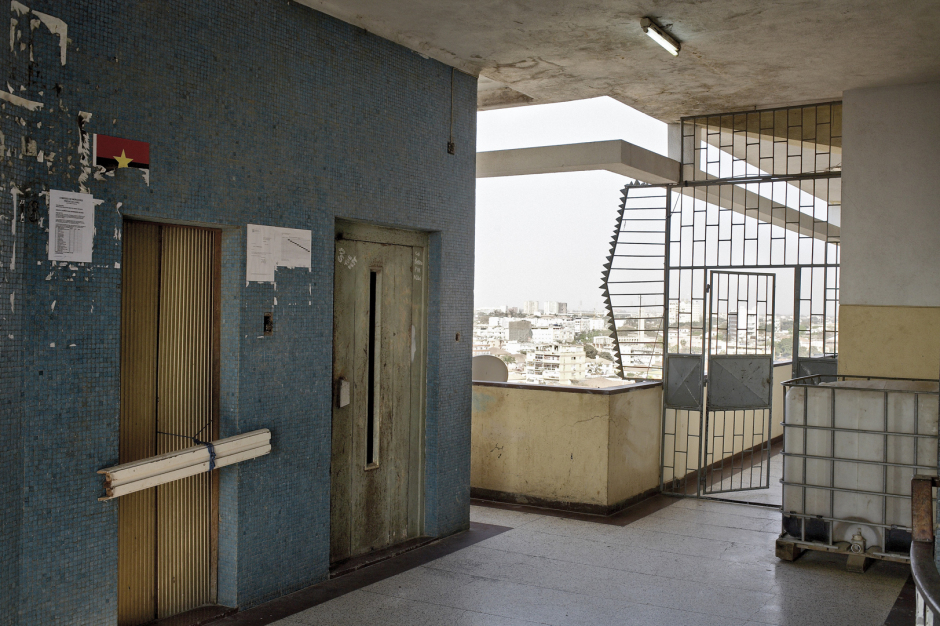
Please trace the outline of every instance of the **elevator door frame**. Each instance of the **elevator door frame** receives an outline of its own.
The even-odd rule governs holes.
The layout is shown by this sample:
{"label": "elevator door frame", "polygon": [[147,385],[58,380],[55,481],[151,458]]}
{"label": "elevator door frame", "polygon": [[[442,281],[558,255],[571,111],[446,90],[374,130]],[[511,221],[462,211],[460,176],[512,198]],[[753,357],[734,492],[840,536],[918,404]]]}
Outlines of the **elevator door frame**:
{"label": "elevator door frame", "polygon": [[[211,301],[209,305],[211,320],[210,337],[210,383],[211,403],[209,428],[199,436],[201,440],[213,441],[219,437],[221,386],[221,249],[222,230],[218,229],[129,218],[125,218],[122,230],[126,232],[128,224],[144,224],[157,228],[157,280],[156,293],[157,327],[162,303],[163,229],[167,227],[210,231],[214,234],[211,253]],[[209,474],[209,501],[208,505],[209,523],[208,567],[209,603],[214,605],[218,600],[218,560],[219,516],[219,476],[217,470]],[[154,579],[153,610],[155,619],[159,617],[159,592]],[[122,263],[122,292],[125,288],[127,264]],[[154,494],[153,516],[159,516],[158,499]],[[159,549],[154,545],[154,566],[158,567]],[[122,325],[126,314],[124,297],[122,293]],[[156,377],[154,383],[154,392],[159,393],[159,383]],[[159,364],[155,363],[154,375],[158,376]],[[155,348],[159,353],[159,329]],[[157,444],[155,440],[153,454],[157,454]],[[124,346],[121,347],[121,358],[124,359]],[[128,237],[124,237],[124,245],[127,245]],[[119,419],[119,428],[123,418],[122,414]],[[122,381],[122,394],[126,392]],[[125,372],[121,366],[122,378]]]}
{"label": "elevator door frame", "polygon": [[[418,474],[413,479],[413,489],[409,491],[408,503],[409,519],[413,514],[415,524],[408,534],[410,538],[421,536],[424,531],[425,513],[426,421],[426,394],[428,303],[428,287],[429,235],[424,232],[388,228],[361,222],[337,219],[335,225],[334,272],[339,263],[335,255],[336,248],[341,247],[344,240],[371,244],[403,246],[412,249],[413,259],[412,322],[416,329],[413,346],[415,351],[411,364],[411,394],[410,413],[411,437],[409,471]],[[335,371],[333,375],[334,395],[331,411],[331,423],[339,402],[339,391]],[[330,563],[344,560],[335,559],[331,548]],[[335,342],[336,331],[334,327],[332,337]],[[331,469],[331,495],[333,489]],[[333,532],[331,528],[331,544],[333,540]],[[331,508],[331,523],[333,513]]]}

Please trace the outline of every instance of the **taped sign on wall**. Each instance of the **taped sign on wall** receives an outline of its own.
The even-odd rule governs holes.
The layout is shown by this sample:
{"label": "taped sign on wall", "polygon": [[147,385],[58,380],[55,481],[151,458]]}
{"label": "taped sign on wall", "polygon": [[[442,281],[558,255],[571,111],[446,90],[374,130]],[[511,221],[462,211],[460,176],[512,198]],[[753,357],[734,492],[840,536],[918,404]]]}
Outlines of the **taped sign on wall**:
{"label": "taped sign on wall", "polygon": [[150,154],[149,143],[104,135],[94,134],[93,165],[102,167],[108,170],[124,168],[133,168],[150,171]]}

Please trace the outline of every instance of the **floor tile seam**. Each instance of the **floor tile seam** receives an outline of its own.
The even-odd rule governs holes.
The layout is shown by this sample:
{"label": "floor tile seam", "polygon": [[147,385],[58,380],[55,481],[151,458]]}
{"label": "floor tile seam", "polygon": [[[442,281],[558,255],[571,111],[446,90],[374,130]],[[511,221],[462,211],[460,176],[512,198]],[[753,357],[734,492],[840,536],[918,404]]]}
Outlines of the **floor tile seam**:
{"label": "floor tile seam", "polygon": [[[738,561],[713,557],[672,552],[663,551],[652,548],[644,548],[644,550],[665,555],[674,555],[696,560],[705,564],[710,563],[725,566],[732,564],[750,568],[758,568],[763,571],[767,571],[766,565],[760,562]],[[509,553],[537,557],[541,557],[541,555],[530,554],[519,550],[502,548],[492,548],[478,544],[478,547],[485,547],[488,549],[497,550]],[[609,568],[615,571],[619,571],[639,573],[643,574],[645,572],[629,569],[623,569]],[[559,559],[555,557],[543,557],[569,563],[582,563],[580,561],[570,561],[566,559]],[[689,579],[676,578],[680,580],[687,580]],[[593,565],[589,563],[583,563],[586,565]]]}
{"label": "floor tile seam", "polygon": [[[741,589],[740,585],[728,584],[719,584],[700,580],[675,576],[668,576],[660,574],[653,574],[633,569],[623,569],[579,561],[539,555],[534,555],[514,550],[487,547],[478,544],[474,547],[531,557],[545,559],[559,563],[563,563],[587,566],[614,572],[621,572],[641,575],[659,579],[682,581],[713,588],[722,588]],[[689,555],[691,558],[714,562],[721,561],[718,559]],[[758,589],[749,589],[747,590],[763,593]],[[771,596],[782,595],[770,593]]]}
{"label": "floor tile seam", "polygon": [[[765,544],[759,543],[754,543],[735,540],[718,539],[711,537],[703,537],[671,532],[663,530],[639,529],[664,535],[668,535],[678,537],[683,537],[688,539],[712,541],[731,544],[732,545],[749,545],[756,548]],[[771,542],[780,536],[778,533],[762,533],[769,535],[766,541]],[[732,530],[736,529],[728,529]]]}
{"label": "floor tile seam", "polygon": [[748,519],[766,519],[768,515],[779,515],[782,509],[759,506],[735,502],[719,501],[702,502],[697,506],[687,506],[682,503],[678,503],[651,513],[650,516],[654,516],[660,513],[681,511],[686,512],[702,514],[724,515],[740,517]]}
{"label": "floor tile seam", "polygon": [[[776,597],[793,599],[794,600],[806,600],[807,597],[816,594],[821,599],[832,601],[829,592],[812,590],[808,592],[804,590],[788,592],[782,591],[773,595]],[[894,596],[891,600],[892,604],[902,589],[898,589],[896,594],[890,587],[879,585],[882,591]],[[858,592],[872,591],[870,589],[859,589]],[[857,602],[857,600],[851,600],[847,602]]]}
{"label": "floor tile seam", "polygon": [[[752,533],[758,533],[762,535],[769,535],[775,540],[779,535],[779,533],[774,532],[750,530],[750,529],[737,528],[714,524],[710,524],[706,522],[696,523],[695,526],[707,526],[713,528],[720,528],[732,531],[742,531]],[[680,533],[671,532],[667,530],[657,530],[652,532],[659,532],[665,534],[672,534],[682,536],[693,536],[691,535],[684,535]],[[636,529],[645,530],[651,530],[639,525]],[[694,537],[701,539],[712,539],[707,537]]]}
{"label": "floor tile seam", "polygon": [[[776,537],[780,534],[772,531],[756,530],[749,528],[741,528],[706,522],[694,522],[699,526],[708,526],[718,528],[723,528],[735,531],[740,530],[765,534],[771,534]],[[680,521],[673,518],[651,518],[654,519],[660,519],[664,521]],[[771,523],[779,524],[779,521],[771,520],[767,520],[765,525]],[[644,528],[640,526],[636,528]]]}
{"label": "floor tile seam", "polygon": [[[549,516],[532,515],[535,519],[528,520],[520,524],[511,526],[506,522],[504,521],[497,525],[506,526],[511,529],[515,529],[520,528],[545,518]],[[480,522],[477,520],[471,520],[472,522],[475,521],[478,523],[496,523],[494,522]]]}
{"label": "floor tile seam", "polygon": [[[747,621],[753,621],[752,616],[757,614],[767,603],[763,604],[748,617],[742,617],[697,611],[691,611],[671,606],[639,601],[627,601],[609,597],[566,590],[527,583],[487,577],[476,574],[463,574],[476,579],[499,583],[511,582],[516,585],[554,592],[561,592],[592,599],[600,599],[618,603],[625,608],[636,606],[645,606],[657,609],[662,609],[679,612],[689,615],[698,615],[729,620],[739,620],[743,623]],[[504,617],[508,619],[521,619],[511,615],[489,614],[498,617]],[[451,570],[436,570],[448,573],[455,573]],[[428,569],[438,569],[426,566],[422,566]],[[544,622],[535,622],[541,624],[547,624]],[[455,608],[448,605],[439,605]]]}
{"label": "floor tile seam", "polygon": [[[760,511],[764,515],[749,515],[737,514],[727,509],[716,510],[704,507],[700,508],[696,508],[684,506],[670,506],[650,514],[647,518],[654,518],[661,517],[667,519],[671,519],[670,515],[705,516],[721,516],[738,518],[757,521],[773,521],[781,517],[781,511],[765,508]],[[727,504],[731,506],[735,506],[735,512],[742,507],[729,503],[722,502],[717,504]],[[747,507],[752,510],[756,507]]]}
{"label": "floor tile seam", "polygon": [[[463,608],[441,603],[424,600],[420,600],[364,589],[359,590],[375,595],[400,600],[405,600],[419,604],[425,604],[429,606],[434,606],[454,609],[462,612],[462,614],[473,613],[495,617],[515,620],[531,624],[537,624],[547,626],[551,626],[551,623],[530,620],[514,616],[497,614],[498,613],[488,613],[484,611]],[[471,576],[488,580],[487,578],[470,575]],[[426,568],[430,570],[435,568]]]}
{"label": "floor tile seam", "polygon": [[[722,544],[726,544],[723,548],[723,552],[732,547],[742,545],[752,545],[757,548],[760,544],[741,544],[741,542],[717,539],[676,534],[663,531],[644,529],[636,529],[641,531],[656,534],[669,535],[675,537],[682,537],[688,539],[702,540]],[[534,531],[549,535],[570,538],[581,538],[575,537],[570,534],[563,534],[542,530]],[[685,552],[676,552],[665,550],[656,550],[671,554],[688,554]],[[636,545],[636,542],[628,543],[613,541],[619,545],[623,545],[627,546]],[[612,532],[610,537],[617,537]],[[778,536],[775,533],[774,537]]]}
{"label": "floor tile seam", "polygon": [[[676,506],[675,510],[716,514],[731,514],[729,513],[723,513],[713,510],[709,507],[700,507]],[[747,515],[741,514],[739,517],[756,520],[767,520],[767,516]],[[715,504],[736,506],[739,509],[746,505],[735,505],[732,503],[723,502],[713,503]],[[772,511],[776,516],[781,511]],[[757,507],[746,507],[752,511]]]}
{"label": "floor tile seam", "polygon": [[[614,540],[610,542],[622,547],[639,547],[643,549],[666,554],[671,554],[724,561],[730,563],[744,563],[754,565],[762,563],[762,561],[743,561],[739,559],[731,559],[693,554],[682,551],[675,551],[649,547],[645,545],[640,545],[636,542],[626,543]],[[696,539],[724,545],[720,546],[722,555],[734,548],[741,547],[756,548],[761,546],[753,544],[742,544],[738,542],[725,540],[693,537],[684,535],[671,535],[688,539]],[[568,539],[577,539],[585,541],[600,542],[599,539],[577,536],[569,534],[562,534],[545,530],[529,531],[556,537],[562,537]],[[605,542],[608,538],[616,539],[615,533],[605,537]],[[658,531],[642,530],[642,532],[656,533]]]}
{"label": "floor tile seam", "polygon": [[[701,558],[713,558],[698,555],[694,555],[684,552],[674,551],[647,547],[642,545],[638,546],[636,542],[626,543],[616,541],[612,541],[615,545],[626,547],[640,547],[644,549],[667,554],[673,554],[683,556],[698,556]],[[562,534],[539,530],[534,531],[554,537],[575,538],[587,541],[597,541],[599,540],[580,537],[574,537],[569,534]],[[728,545],[722,546],[722,554],[739,544],[723,540],[706,539],[709,541]],[[723,559],[719,558],[715,559],[733,563],[740,563],[741,561],[730,559]],[[680,535],[673,535],[694,539],[699,539],[692,537],[688,537]],[[654,531],[645,531],[649,533]]]}
{"label": "floor tile seam", "polygon": [[[433,570],[450,574],[458,573],[480,579],[498,583],[509,583],[550,591],[567,593],[588,598],[617,601],[629,605],[643,605],[673,610],[677,610],[689,613],[733,619],[750,619],[746,617],[700,611],[689,611],[669,605],[637,600],[626,601],[603,595],[574,591],[556,587],[522,582],[504,578],[495,578],[478,574],[473,574],[425,565],[426,569]],[[693,584],[700,588],[706,589],[718,587],[741,590],[739,587],[716,585],[683,579],[673,579],[666,577],[649,574],[642,574],[654,578],[662,578],[668,580],[676,580]],[[774,599],[775,594],[753,590],[746,590],[753,593],[765,594],[770,596],[754,611],[754,615],[758,612],[768,603]],[[599,569],[610,569],[604,568],[598,566]]]}

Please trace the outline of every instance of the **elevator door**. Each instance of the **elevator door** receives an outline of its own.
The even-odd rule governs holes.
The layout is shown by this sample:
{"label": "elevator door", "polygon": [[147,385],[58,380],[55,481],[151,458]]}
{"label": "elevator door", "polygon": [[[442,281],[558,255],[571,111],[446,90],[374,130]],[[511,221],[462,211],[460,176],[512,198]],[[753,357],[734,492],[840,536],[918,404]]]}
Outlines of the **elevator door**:
{"label": "elevator door", "polygon": [[[421,235],[414,233],[384,238],[398,243],[355,240],[357,229],[350,225],[336,243],[334,295],[334,402],[332,426],[331,503],[331,562],[337,562],[399,543],[421,534],[423,441],[423,414],[425,251]],[[363,238],[383,239],[384,229],[368,228]]]}
{"label": "elevator door", "polygon": [[[220,232],[206,229],[125,220],[123,232],[121,354],[120,463],[124,463],[196,445],[195,440],[208,441],[217,437]],[[214,472],[194,476],[122,497],[119,501],[118,622],[121,626],[142,624],[215,602],[216,477]]]}

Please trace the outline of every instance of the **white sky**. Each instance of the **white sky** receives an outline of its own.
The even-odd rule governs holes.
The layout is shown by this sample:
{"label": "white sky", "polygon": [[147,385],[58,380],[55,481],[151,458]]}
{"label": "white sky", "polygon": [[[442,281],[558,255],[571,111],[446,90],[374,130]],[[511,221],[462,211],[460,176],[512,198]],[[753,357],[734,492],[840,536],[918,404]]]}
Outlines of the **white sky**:
{"label": "white sky", "polygon": [[[613,232],[621,191],[628,178],[608,172],[600,171],[477,179],[476,224],[475,307],[520,306],[527,300],[568,302],[569,309],[601,309],[601,271]],[[478,113],[477,151],[482,151],[620,139],[666,155],[667,125],[610,98],[605,97],[573,102],[512,108]]]}

